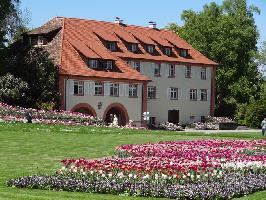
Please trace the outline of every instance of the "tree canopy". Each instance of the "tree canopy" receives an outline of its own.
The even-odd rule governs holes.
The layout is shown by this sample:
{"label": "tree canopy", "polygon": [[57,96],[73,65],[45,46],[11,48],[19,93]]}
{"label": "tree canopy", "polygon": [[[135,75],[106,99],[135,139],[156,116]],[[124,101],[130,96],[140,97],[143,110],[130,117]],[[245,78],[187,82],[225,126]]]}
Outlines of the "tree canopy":
{"label": "tree canopy", "polygon": [[258,99],[259,97],[261,75],[258,70],[258,65],[254,60],[257,50],[257,42],[259,35],[253,15],[260,12],[258,8],[254,6],[248,6],[246,0],[224,0],[223,4],[219,5],[214,2],[204,6],[202,11],[198,12],[187,10],[183,11],[181,18],[184,22],[184,26],[179,26],[176,24],[170,24],[169,28],[186,40],[195,48],[209,58],[219,63],[217,70],[217,88],[216,111],[216,115],[224,115],[232,117],[234,116],[238,104],[247,103],[253,98]]}

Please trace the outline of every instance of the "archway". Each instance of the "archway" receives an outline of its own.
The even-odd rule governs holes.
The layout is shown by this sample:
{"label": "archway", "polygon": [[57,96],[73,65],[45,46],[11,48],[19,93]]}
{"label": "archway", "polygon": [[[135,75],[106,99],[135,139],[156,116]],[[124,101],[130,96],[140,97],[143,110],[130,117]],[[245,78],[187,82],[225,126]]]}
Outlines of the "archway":
{"label": "archway", "polygon": [[117,103],[112,103],[114,104],[109,105],[106,109],[103,116],[103,120],[108,124],[113,122],[113,116],[116,115],[118,119],[118,125],[121,126],[125,126],[129,121],[129,119],[127,111],[125,107],[121,104]]}
{"label": "archway", "polygon": [[93,107],[86,103],[81,103],[76,105],[70,110],[73,112],[78,112],[84,114],[90,115],[91,116],[96,117],[97,115]]}

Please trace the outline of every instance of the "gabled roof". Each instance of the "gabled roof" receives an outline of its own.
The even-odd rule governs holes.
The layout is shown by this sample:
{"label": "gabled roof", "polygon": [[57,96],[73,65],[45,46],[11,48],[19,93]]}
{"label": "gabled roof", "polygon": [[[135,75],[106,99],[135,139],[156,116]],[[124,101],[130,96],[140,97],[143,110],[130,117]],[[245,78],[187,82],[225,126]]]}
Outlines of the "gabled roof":
{"label": "gabled roof", "polygon": [[[149,81],[150,79],[146,76],[139,73],[126,63],[125,60],[130,59],[165,62],[171,62],[174,64],[197,64],[209,66],[214,66],[218,64],[203,55],[176,34],[169,30],[162,30],[125,24],[121,25],[115,23],[100,21],[71,18],[63,18],[62,33],[63,33],[62,42],[60,73],[63,74],[105,78],[120,79],[126,79],[140,81]],[[88,68],[86,63],[83,57],[95,59],[113,60],[120,72],[114,72],[98,71]],[[119,49],[117,52],[111,52],[105,47],[103,41],[115,41]],[[126,43],[134,43],[138,45],[140,52],[136,53],[130,52],[127,48]],[[157,53],[156,55],[150,55],[146,50],[145,45],[154,45]],[[48,31],[59,25],[54,22],[54,26],[47,28],[47,24],[57,20],[55,18],[37,30],[44,32],[46,26]],[[179,56],[178,49],[187,49],[190,56],[186,58]],[[165,55],[162,48],[168,47],[172,47],[173,56],[169,56]],[[33,30],[32,33],[36,33],[38,32]]]}

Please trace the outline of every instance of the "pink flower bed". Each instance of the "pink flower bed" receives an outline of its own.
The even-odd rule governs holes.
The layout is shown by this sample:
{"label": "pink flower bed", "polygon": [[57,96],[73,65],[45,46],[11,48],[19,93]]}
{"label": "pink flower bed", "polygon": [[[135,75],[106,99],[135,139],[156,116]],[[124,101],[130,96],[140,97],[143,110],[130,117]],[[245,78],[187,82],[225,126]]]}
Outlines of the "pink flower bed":
{"label": "pink flower bed", "polygon": [[76,159],[66,159],[61,161],[64,165],[63,169],[70,172],[97,173],[123,175],[121,176],[132,174],[138,177],[153,176],[156,174],[162,174],[166,176],[178,178],[190,176],[194,177],[203,175],[208,176],[221,176],[224,170],[239,170],[245,172],[246,170],[265,169],[266,165],[266,154],[260,153],[265,151],[266,144],[266,140],[254,140],[250,141],[242,140],[199,140],[195,141],[165,142],[142,144],[125,145],[117,147],[116,149],[118,157],[108,158],[96,160]]}

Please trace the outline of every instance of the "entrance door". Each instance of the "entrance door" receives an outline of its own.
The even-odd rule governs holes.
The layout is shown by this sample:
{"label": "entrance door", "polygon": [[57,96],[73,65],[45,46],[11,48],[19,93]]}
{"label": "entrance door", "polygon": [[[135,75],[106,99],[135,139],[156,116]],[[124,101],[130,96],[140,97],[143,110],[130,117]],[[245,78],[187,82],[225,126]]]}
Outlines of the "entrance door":
{"label": "entrance door", "polygon": [[178,124],[179,122],[179,110],[168,110],[168,122],[175,124]]}

